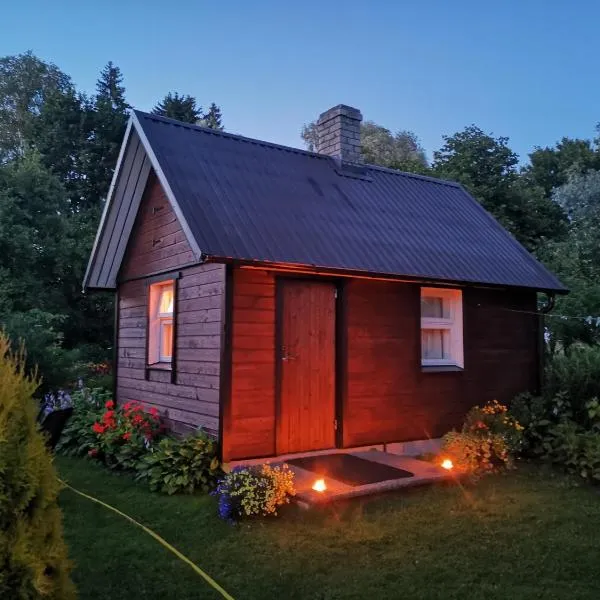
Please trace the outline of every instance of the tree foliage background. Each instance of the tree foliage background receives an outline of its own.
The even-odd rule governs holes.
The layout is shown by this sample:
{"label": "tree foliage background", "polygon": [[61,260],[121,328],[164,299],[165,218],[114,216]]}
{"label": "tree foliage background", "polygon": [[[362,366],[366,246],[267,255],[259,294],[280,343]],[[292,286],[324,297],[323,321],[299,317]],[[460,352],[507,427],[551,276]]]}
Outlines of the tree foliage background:
{"label": "tree foliage background", "polygon": [[[0,324],[17,344],[22,338],[28,347],[29,362],[39,364],[45,387],[57,387],[76,375],[80,365],[110,358],[113,341],[113,297],[107,293],[83,294],[80,286],[118,155],[130,109],[121,71],[110,61],[99,74],[94,94],[83,94],[60,68],[29,53],[0,58]],[[526,161],[519,161],[507,138],[487,133],[473,124],[445,138],[443,145],[428,157],[416,134],[408,130],[394,132],[370,120],[362,124],[362,150],[366,161],[391,168],[458,181],[522,243],[554,271],[573,292],[558,301],[554,317],[549,319],[552,349],[565,350],[577,342],[600,343],[600,133],[585,140],[564,137],[552,147],[534,148]],[[155,105],[154,112],[216,129],[223,129],[221,109],[212,102],[205,111],[195,97],[170,91]],[[316,149],[316,131],[314,121],[303,128],[302,135],[309,149]]]}
{"label": "tree foliage background", "polygon": [[[122,141],[130,109],[120,69],[109,61],[98,77],[95,93],[88,95],[79,92],[69,77],[56,66],[28,53],[0,58],[0,326],[7,330],[14,344],[25,341],[30,365],[38,363],[43,379],[42,389],[63,385],[82,373],[85,364],[110,359],[113,342],[113,298],[111,293],[81,293],[83,277]],[[172,105],[174,100],[193,110],[195,120],[208,119],[205,125],[222,129],[222,117],[219,107],[213,103],[204,115],[193,97],[176,94],[167,95],[159,105]]]}

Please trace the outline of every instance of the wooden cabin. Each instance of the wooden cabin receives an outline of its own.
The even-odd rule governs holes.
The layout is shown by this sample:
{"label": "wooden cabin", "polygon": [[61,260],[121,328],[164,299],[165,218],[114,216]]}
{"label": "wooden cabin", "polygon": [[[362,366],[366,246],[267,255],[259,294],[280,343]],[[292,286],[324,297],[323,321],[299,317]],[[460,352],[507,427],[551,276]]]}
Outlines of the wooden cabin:
{"label": "wooden cabin", "polygon": [[84,288],[116,290],[116,402],[135,400],[159,410],[177,432],[202,428],[219,438],[224,461],[336,448],[344,448],[436,438],[460,424],[469,407],[494,399],[502,401],[539,386],[541,338],[536,295],[561,293],[566,290],[458,184],[360,163],[360,111],[340,104],[319,118],[319,154],[186,124],[137,111],[132,113],[84,282]]}

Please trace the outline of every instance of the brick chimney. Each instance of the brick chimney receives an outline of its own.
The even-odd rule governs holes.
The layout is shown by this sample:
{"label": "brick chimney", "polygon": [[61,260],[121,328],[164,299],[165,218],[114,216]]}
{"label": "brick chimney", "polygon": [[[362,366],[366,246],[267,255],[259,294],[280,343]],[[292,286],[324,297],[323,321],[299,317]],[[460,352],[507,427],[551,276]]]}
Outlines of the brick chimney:
{"label": "brick chimney", "polygon": [[346,162],[358,163],[362,162],[360,151],[360,124],[363,116],[359,110],[346,105],[340,104],[321,114],[317,123],[318,143],[317,152],[340,159]]}

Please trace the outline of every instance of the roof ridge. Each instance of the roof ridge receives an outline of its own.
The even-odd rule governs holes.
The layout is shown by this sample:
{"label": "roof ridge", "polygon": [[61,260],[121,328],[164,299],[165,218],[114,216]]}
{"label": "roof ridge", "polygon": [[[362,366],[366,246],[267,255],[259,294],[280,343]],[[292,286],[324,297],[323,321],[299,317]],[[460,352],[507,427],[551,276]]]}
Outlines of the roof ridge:
{"label": "roof ridge", "polygon": [[421,174],[408,172],[379,165],[367,163],[364,166],[370,169],[381,171],[391,174],[428,181],[429,182],[452,187],[462,187],[459,182],[452,181]]}
{"label": "roof ridge", "polygon": [[248,137],[223,131],[184,122],[134,109],[135,115],[140,115],[150,120],[154,120],[165,124],[220,137],[224,137],[263,146],[271,147],[296,153],[311,156],[316,158],[325,159],[332,158],[326,155],[293,147]]}
{"label": "roof ridge", "polygon": [[[293,147],[248,137],[223,131],[184,122],[134,109],[134,113],[148,119],[181,128],[217,136],[282,150],[321,159],[331,160],[336,161],[335,157],[308,150]],[[446,180],[424,175],[402,171],[379,165],[369,163],[365,163],[361,165],[368,169],[380,171],[398,176],[402,176],[426,181],[442,185],[446,185],[452,187],[461,187],[458,182]]]}

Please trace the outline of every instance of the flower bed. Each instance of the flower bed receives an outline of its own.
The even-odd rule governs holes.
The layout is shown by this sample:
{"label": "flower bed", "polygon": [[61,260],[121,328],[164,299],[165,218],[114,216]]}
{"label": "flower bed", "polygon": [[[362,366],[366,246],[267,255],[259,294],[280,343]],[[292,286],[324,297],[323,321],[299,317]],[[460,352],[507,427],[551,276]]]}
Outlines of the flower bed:
{"label": "flower bed", "polygon": [[217,442],[203,432],[184,438],[174,437],[168,434],[157,409],[144,410],[141,403],[133,401],[117,407],[106,390],[82,388],[71,394],[70,400],[74,410],[73,416],[65,428],[57,450],[65,455],[84,456],[101,462],[110,468],[131,472],[147,483],[152,490],[168,493],[192,493],[199,490],[208,491],[215,487],[217,479],[221,474]]}
{"label": "flower bed", "polygon": [[237,467],[223,477],[219,482],[213,494],[218,497],[219,505],[219,514],[223,519],[234,522],[244,518],[260,516],[276,516],[279,508],[285,504],[289,503],[290,497],[295,495],[293,472],[285,465],[276,468],[266,464],[258,467]]}

